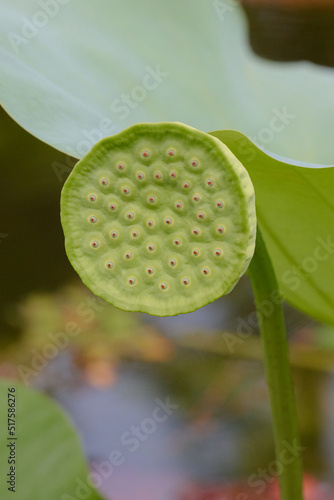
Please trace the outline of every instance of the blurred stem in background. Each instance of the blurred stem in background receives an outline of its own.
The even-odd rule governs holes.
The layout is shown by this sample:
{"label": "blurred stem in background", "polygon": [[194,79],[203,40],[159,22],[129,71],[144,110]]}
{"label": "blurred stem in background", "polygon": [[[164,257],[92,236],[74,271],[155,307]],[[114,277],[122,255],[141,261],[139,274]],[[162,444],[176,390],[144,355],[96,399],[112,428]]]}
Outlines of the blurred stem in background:
{"label": "blurred stem in background", "polygon": [[[282,469],[279,479],[282,500],[303,500],[302,485],[302,462],[300,448],[295,398],[292,383],[288,345],[281,303],[277,300],[278,292],[278,286],[272,264],[260,232],[258,228],[255,252],[248,271],[253,289],[264,351],[264,359],[267,382],[269,390],[273,424],[276,459]],[[284,459],[287,447],[291,447],[296,451],[295,458],[290,464]],[[270,314],[265,315],[261,312],[263,305],[271,303]]]}

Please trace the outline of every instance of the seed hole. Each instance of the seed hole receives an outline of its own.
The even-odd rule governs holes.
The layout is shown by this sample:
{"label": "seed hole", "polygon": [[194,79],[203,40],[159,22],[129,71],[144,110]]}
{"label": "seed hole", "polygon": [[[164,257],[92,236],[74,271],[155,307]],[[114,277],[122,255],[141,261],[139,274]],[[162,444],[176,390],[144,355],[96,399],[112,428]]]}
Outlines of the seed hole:
{"label": "seed hole", "polygon": [[90,216],[89,219],[90,222],[94,224],[96,223],[98,219],[96,219],[98,218],[94,216]]}
{"label": "seed hole", "polygon": [[125,167],[124,163],[118,163],[117,168],[117,169],[121,171],[125,169]]}
{"label": "seed hole", "polygon": [[186,286],[190,284],[190,280],[187,278],[183,278],[182,280],[182,284]]}
{"label": "seed hole", "polygon": [[170,258],[169,263],[171,267],[175,267],[176,265],[176,260],[175,259],[171,259]]}
{"label": "seed hole", "polygon": [[115,211],[117,207],[115,203],[111,203],[109,204],[109,208],[111,211]]}
{"label": "seed hole", "polygon": [[137,230],[133,230],[131,234],[133,238],[138,238],[139,236],[139,232]]}
{"label": "seed hole", "polygon": [[156,197],[152,195],[148,198],[149,203],[153,204],[156,203]]}
{"label": "seed hole", "polygon": [[134,219],[134,214],[133,212],[129,212],[126,214],[126,218],[130,220]]}
{"label": "seed hole", "polygon": [[175,244],[173,245],[180,246],[181,244],[181,240],[179,239],[174,239],[173,243]]}
{"label": "seed hole", "polygon": [[193,197],[193,201],[196,202],[198,202],[200,200],[200,196],[197,194],[196,193]]}
{"label": "seed hole", "polygon": [[147,224],[149,228],[150,227],[153,227],[155,223],[154,222],[153,220],[148,220]]}
{"label": "seed hole", "polygon": [[177,175],[178,174],[174,171],[173,170],[170,174],[170,176],[172,179],[176,179]]}
{"label": "seed hole", "polygon": [[192,253],[194,257],[195,255],[195,257],[199,256],[199,252],[200,253],[198,249],[193,249]]}
{"label": "seed hole", "polygon": [[165,224],[167,225],[171,225],[172,223],[172,219],[168,217],[168,218],[165,219]]}
{"label": "seed hole", "polygon": [[175,205],[177,209],[182,209],[183,207],[183,206],[182,202],[178,201]]}
{"label": "seed hole", "polygon": [[223,205],[223,201],[219,200],[216,202],[217,209],[218,208],[223,208],[224,204]]}
{"label": "seed hole", "polygon": [[142,172],[138,172],[137,175],[137,179],[139,180],[143,180],[144,178],[144,174]]}
{"label": "seed hole", "polygon": [[108,269],[112,269],[114,265],[112,261],[107,261],[106,264],[106,268]]}
{"label": "seed hole", "polygon": [[108,185],[109,182],[107,178],[102,178],[100,182],[102,186],[104,186]]}
{"label": "seed hole", "polygon": [[162,174],[160,172],[156,172],[154,175],[155,179],[159,180],[162,179]]}
{"label": "seed hole", "polygon": [[217,230],[218,234],[223,234],[225,230],[223,226],[218,226]]}
{"label": "seed hole", "polygon": [[193,228],[192,233],[196,236],[198,236],[200,234],[200,230],[197,228]]}
{"label": "seed hole", "polygon": [[130,260],[131,260],[133,256],[131,252],[126,252],[124,256],[125,256],[125,259]]}
{"label": "seed hole", "polygon": [[148,251],[153,252],[155,250],[155,246],[152,242],[151,244],[148,244],[147,249]]}
{"label": "seed hole", "polygon": [[213,179],[209,179],[207,180],[207,184],[209,187],[213,187],[215,183]]}
{"label": "seed hole", "polygon": [[199,163],[198,160],[194,159],[191,161],[191,166],[196,167],[200,164]]}
{"label": "seed hole", "polygon": [[201,220],[205,219],[205,213],[203,212],[199,212],[198,214],[198,218]]}
{"label": "seed hole", "polygon": [[173,149],[169,149],[167,153],[169,157],[175,156],[175,150]]}
{"label": "seed hole", "polygon": [[129,279],[128,277],[128,281],[129,285],[134,285],[136,283],[136,279],[134,277],[130,277]]}
{"label": "seed hole", "polygon": [[207,276],[210,272],[208,268],[203,268],[202,270],[202,274],[206,276],[206,274]]}
{"label": "seed hole", "polygon": [[152,275],[154,272],[154,268],[150,267],[148,269],[147,267],[147,271],[146,269],[148,275]]}
{"label": "seed hole", "polygon": [[110,232],[110,234],[113,239],[119,238],[118,237],[118,231],[114,230]]}
{"label": "seed hole", "polygon": [[166,290],[168,287],[167,283],[166,282],[162,282],[160,285],[160,287],[162,290]]}
{"label": "seed hole", "polygon": [[123,187],[122,190],[123,194],[127,195],[131,192],[130,191],[129,187]]}
{"label": "seed hole", "polygon": [[90,196],[89,194],[89,201],[94,202],[96,201],[96,195],[95,194],[91,194]]}
{"label": "seed hole", "polygon": [[150,156],[150,152],[149,150],[146,150],[142,151],[142,157],[144,158],[148,158]]}
{"label": "seed hole", "polygon": [[183,188],[186,189],[190,188],[190,182],[186,181],[188,182],[184,182],[183,184]]}
{"label": "seed hole", "polygon": [[94,249],[95,248],[99,247],[99,241],[95,240],[91,242],[91,245]]}
{"label": "seed hole", "polygon": [[215,249],[214,254],[216,257],[220,257],[222,255],[222,251],[219,249]]}

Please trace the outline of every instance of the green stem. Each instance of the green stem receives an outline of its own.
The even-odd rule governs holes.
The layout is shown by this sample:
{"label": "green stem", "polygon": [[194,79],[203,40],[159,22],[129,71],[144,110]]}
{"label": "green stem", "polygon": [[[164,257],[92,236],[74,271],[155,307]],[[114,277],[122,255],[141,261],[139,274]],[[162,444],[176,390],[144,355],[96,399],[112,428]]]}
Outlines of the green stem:
{"label": "green stem", "polygon": [[282,500],[303,500],[302,485],[302,470],[301,449],[299,441],[296,407],[290,369],[288,345],[281,303],[275,273],[261,234],[258,228],[255,253],[248,270],[253,289],[264,351],[266,377],[269,390],[273,424],[277,468],[279,475],[279,482]]}

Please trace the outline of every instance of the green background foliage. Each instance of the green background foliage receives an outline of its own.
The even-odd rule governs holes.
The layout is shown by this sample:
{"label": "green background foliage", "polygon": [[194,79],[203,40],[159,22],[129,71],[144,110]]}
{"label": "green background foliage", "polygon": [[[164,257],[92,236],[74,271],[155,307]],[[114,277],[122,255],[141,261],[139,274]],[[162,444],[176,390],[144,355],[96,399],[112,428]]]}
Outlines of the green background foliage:
{"label": "green background foliage", "polygon": [[[0,449],[0,474],[2,479],[0,488],[1,498],[10,498],[14,497],[19,500],[73,500],[80,497],[78,493],[82,495],[89,500],[102,500],[102,498],[90,484],[87,477],[89,473],[78,436],[68,419],[53,401],[46,396],[24,386],[16,381],[0,379],[1,417],[1,425],[2,445]],[[15,388],[16,412],[15,416],[16,426],[16,484],[15,493],[7,490],[9,486],[4,480],[9,472],[10,466],[8,459],[10,449],[5,445],[11,441],[7,431],[7,400],[8,388]]]}
{"label": "green background foliage", "polygon": [[247,169],[254,185],[256,196],[256,208],[258,223],[269,251],[281,292],[286,300],[307,314],[325,322],[334,324],[334,303],[333,296],[334,268],[334,235],[333,224],[334,208],[332,192],[334,183],[334,168],[307,168],[285,163],[267,155],[253,144],[248,138],[236,131],[217,131],[211,133],[226,144],[244,165]]}

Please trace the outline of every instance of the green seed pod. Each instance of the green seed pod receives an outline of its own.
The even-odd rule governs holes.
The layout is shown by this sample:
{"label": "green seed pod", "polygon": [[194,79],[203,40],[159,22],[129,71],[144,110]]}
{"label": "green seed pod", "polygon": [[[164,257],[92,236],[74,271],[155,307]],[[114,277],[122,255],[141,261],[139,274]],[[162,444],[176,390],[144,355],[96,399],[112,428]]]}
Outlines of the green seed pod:
{"label": "green seed pod", "polygon": [[255,200],[253,185],[244,167],[224,144],[212,136],[180,123],[143,123],[134,125],[115,135],[101,140],[74,168],[63,188],[61,199],[61,219],[64,231],[66,251],[69,259],[85,284],[97,295],[121,309],[165,316],[191,312],[230,291],[246,270],[254,253],[256,229]]}

